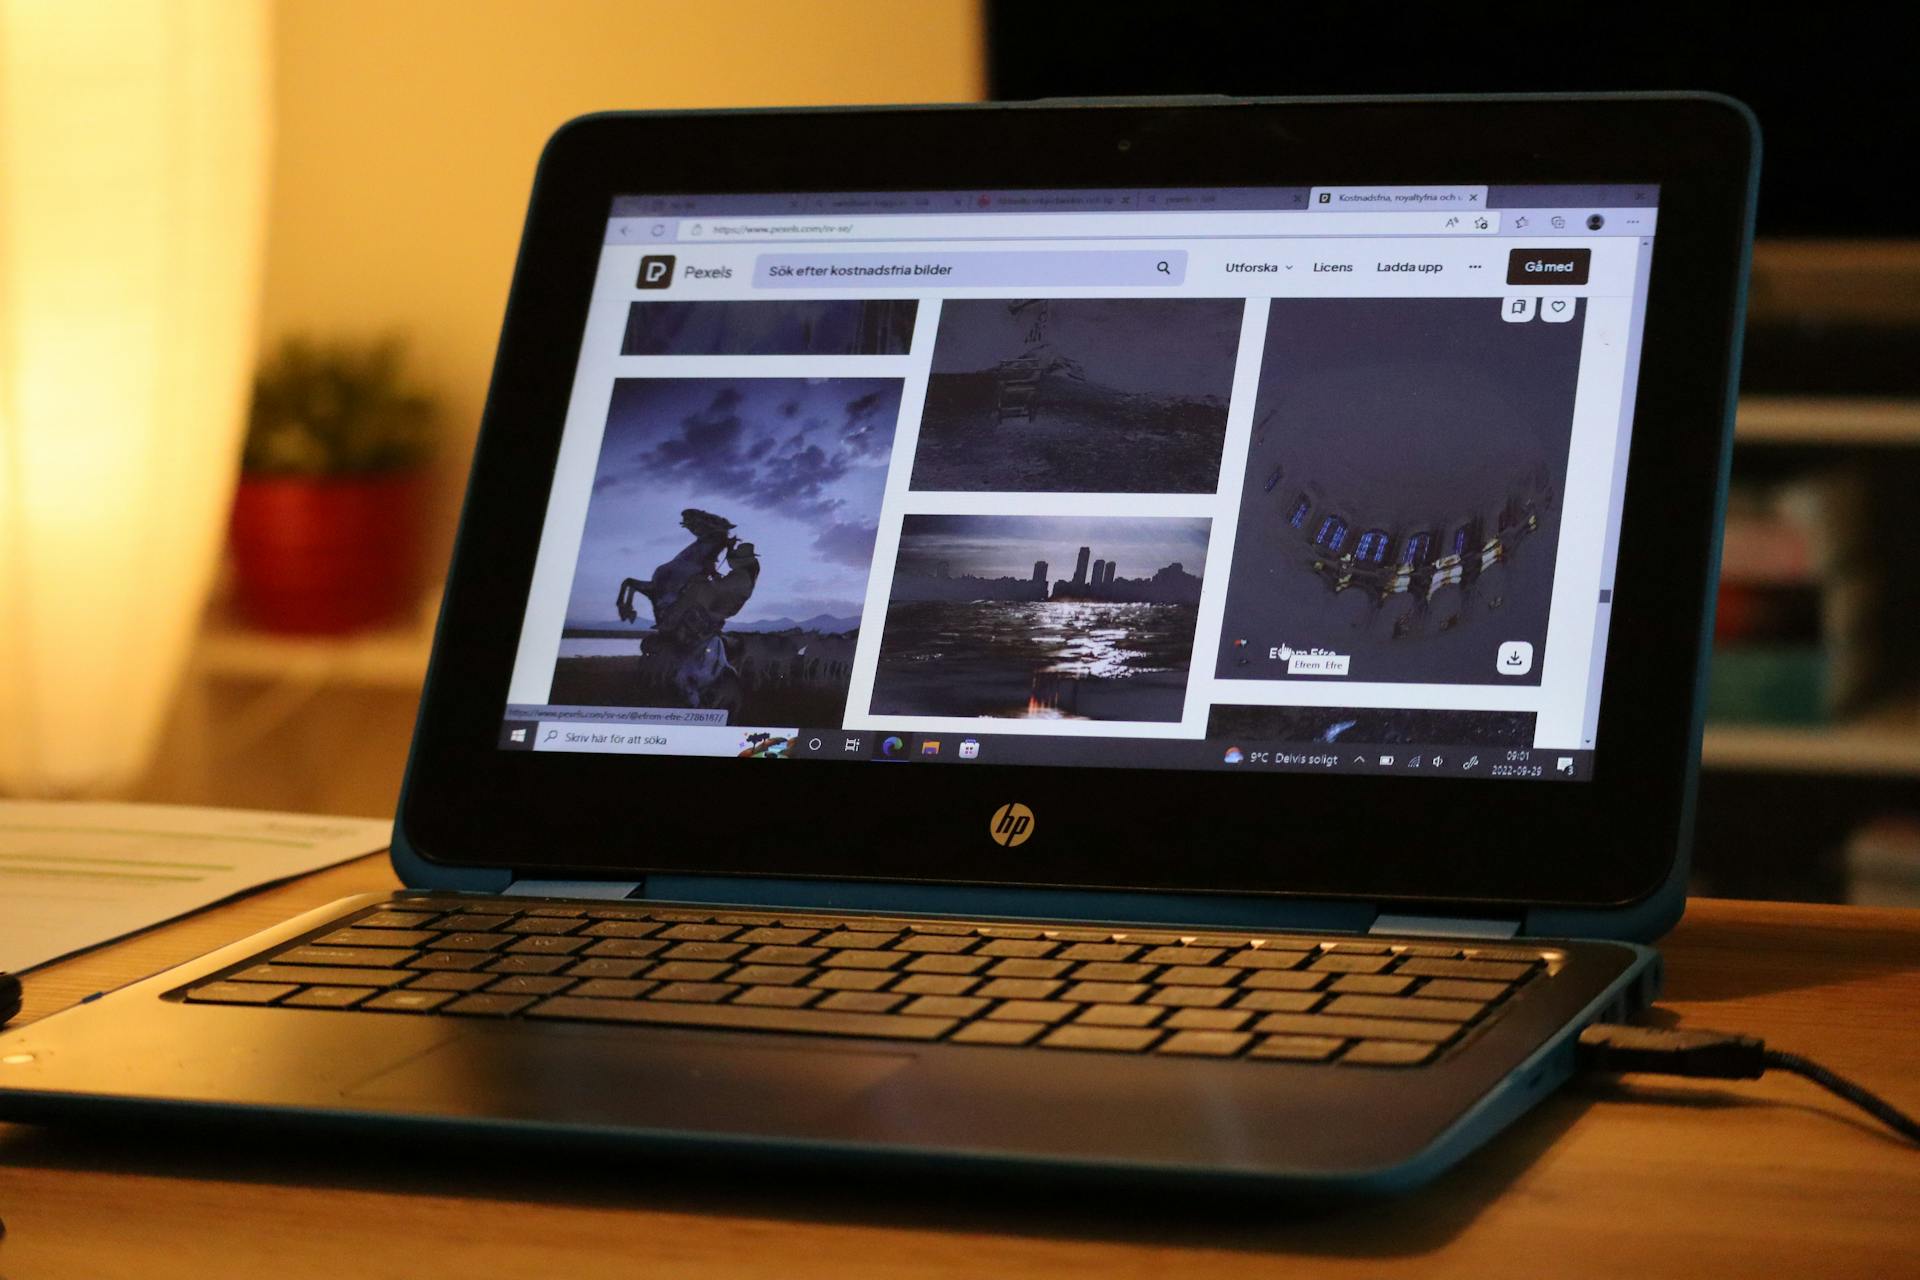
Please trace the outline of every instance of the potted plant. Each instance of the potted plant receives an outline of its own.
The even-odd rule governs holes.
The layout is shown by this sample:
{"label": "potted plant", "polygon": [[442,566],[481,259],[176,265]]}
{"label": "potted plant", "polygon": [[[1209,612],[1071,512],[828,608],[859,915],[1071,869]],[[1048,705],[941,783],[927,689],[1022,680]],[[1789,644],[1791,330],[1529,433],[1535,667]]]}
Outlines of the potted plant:
{"label": "potted plant", "polygon": [[406,381],[400,341],[322,343],[297,337],[284,342],[258,373],[231,526],[236,602],[253,625],[282,632],[341,633],[388,621],[409,607],[416,594],[426,468],[432,453],[435,411],[432,401]]}

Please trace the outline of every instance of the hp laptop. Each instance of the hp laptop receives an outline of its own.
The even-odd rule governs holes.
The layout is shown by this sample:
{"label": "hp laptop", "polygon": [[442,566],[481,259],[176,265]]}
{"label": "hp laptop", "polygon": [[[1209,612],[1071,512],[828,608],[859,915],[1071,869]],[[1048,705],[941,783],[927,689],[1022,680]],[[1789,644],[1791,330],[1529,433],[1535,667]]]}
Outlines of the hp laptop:
{"label": "hp laptop", "polygon": [[541,158],[392,845],[404,892],[344,901],[0,1039],[0,1117],[172,1118],[668,1146],[1086,1175],[1384,1190],[1431,1178],[1566,1079],[1581,1026],[1641,1010],[1660,988],[1655,940],[1680,914],[1756,162],[1754,122],[1736,103],[1700,95],[1563,98],[1098,102],[824,111],[595,115],[563,127]]}

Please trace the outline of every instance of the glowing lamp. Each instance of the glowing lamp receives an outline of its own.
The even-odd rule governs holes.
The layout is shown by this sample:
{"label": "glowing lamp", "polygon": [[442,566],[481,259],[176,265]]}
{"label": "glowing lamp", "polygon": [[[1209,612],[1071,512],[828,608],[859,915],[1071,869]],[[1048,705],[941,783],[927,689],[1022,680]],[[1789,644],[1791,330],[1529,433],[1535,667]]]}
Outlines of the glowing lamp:
{"label": "glowing lamp", "polygon": [[0,794],[78,794],[108,790],[137,776],[149,759],[183,668],[216,563],[235,467],[253,357],[269,131],[268,6],[246,0],[0,0]]}

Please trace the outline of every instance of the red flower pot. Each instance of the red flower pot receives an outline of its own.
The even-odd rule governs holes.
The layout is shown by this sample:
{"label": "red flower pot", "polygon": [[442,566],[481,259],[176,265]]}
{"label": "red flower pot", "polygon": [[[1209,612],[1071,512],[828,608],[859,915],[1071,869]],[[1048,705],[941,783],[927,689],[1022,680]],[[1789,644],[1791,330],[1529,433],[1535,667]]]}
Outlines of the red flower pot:
{"label": "red flower pot", "polygon": [[237,490],[230,530],[237,604],[250,623],[267,630],[312,634],[339,634],[389,621],[412,605],[417,587],[424,475],[418,471],[346,478],[243,476]]}

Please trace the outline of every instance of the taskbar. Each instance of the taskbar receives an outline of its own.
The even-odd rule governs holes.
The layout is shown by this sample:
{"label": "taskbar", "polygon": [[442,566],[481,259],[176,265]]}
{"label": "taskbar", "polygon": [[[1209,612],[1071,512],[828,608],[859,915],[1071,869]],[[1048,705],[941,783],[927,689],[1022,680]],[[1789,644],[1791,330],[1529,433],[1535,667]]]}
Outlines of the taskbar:
{"label": "taskbar", "polygon": [[602,720],[576,708],[514,707],[502,726],[499,747],[508,750],[635,755],[856,762],[943,767],[1001,765],[1200,770],[1248,773],[1293,773],[1575,781],[1591,778],[1593,751],[1481,743],[1429,743],[1290,742],[849,729],[836,727],[732,726],[721,723],[650,724],[611,717]]}

